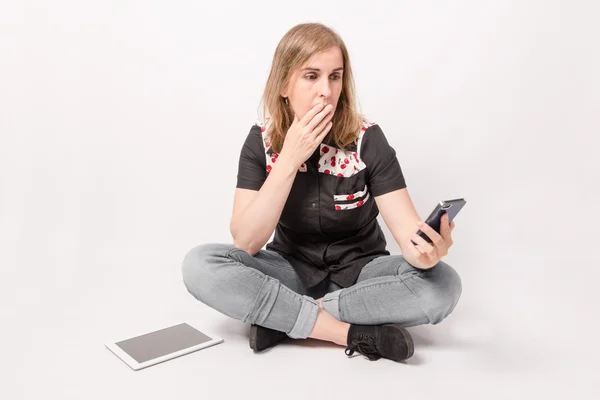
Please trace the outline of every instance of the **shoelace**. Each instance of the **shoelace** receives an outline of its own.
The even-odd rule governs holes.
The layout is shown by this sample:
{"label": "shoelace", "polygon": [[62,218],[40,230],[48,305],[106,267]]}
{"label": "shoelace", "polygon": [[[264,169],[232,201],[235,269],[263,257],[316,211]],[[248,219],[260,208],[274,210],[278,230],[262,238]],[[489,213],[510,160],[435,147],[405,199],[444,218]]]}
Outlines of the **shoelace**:
{"label": "shoelace", "polygon": [[377,360],[382,357],[377,350],[375,343],[375,339],[373,336],[361,334],[358,334],[357,337],[352,339],[352,341],[345,351],[346,355],[351,356],[356,350],[371,360]]}

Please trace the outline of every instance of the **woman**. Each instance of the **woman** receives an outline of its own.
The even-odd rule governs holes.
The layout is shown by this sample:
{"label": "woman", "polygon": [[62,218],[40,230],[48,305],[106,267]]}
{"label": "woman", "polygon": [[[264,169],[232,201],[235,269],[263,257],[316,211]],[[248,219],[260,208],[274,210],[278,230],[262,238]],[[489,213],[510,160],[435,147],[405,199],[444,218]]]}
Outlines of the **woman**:
{"label": "woman", "polygon": [[[373,361],[382,357],[398,361],[408,359],[414,352],[413,341],[406,327],[429,323],[437,324],[452,312],[461,294],[461,280],[453,268],[441,260],[452,244],[451,234],[455,223],[448,224],[447,215],[442,218],[441,235],[421,222],[406,188],[405,180],[394,150],[388,143],[380,127],[357,113],[353,77],[347,49],[339,35],[322,24],[308,23],[294,26],[278,43],[264,95],[265,118],[252,126],[241,151],[233,211],[230,226],[234,244],[203,244],[192,249],[184,258],[182,270],[185,286],[196,299],[226,315],[251,324],[250,345],[257,352],[288,338],[312,338],[329,341],[345,347],[347,356],[359,351]],[[376,218],[380,212],[404,255],[390,255],[385,238]],[[430,244],[415,233],[420,229],[434,241]],[[274,231],[273,241],[267,243]]]}

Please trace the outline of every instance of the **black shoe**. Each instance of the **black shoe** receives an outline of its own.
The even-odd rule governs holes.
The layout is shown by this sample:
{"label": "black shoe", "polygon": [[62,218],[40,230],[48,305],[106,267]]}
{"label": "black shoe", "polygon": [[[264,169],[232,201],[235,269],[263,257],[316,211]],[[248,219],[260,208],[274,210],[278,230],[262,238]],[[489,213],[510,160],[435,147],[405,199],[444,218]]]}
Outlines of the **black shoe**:
{"label": "black shoe", "polygon": [[284,332],[278,331],[261,326],[252,324],[250,329],[249,342],[251,348],[256,351],[260,351],[271,347],[287,338],[289,336]]}
{"label": "black shoe", "polygon": [[360,352],[372,361],[377,360],[383,357],[396,361],[401,361],[410,358],[414,352],[414,344],[411,336],[407,330],[398,324],[374,325],[356,325],[352,324],[349,329],[347,341],[346,355],[350,356],[356,351]]}

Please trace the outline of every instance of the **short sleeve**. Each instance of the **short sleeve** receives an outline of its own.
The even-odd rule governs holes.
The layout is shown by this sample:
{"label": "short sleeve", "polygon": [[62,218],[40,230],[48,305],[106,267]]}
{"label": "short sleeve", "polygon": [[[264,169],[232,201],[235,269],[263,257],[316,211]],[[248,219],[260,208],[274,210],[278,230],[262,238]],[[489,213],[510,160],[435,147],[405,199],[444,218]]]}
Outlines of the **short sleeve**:
{"label": "short sleeve", "polygon": [[360,157],[367,167],[370,190],[373,196],[378,196],[389,192],[407,187],[406,182],[394,149],[389,144],[384,134],[379,125],[375,124],[366,129],[361,142]]}
{"label": "short sleeve", "polygon": [[255,190],[259,190],[266,179],[266,158],[262,141],[261,127],[257,125],[253,125],[240,152],[238,165],[237,188],[241,188]]}

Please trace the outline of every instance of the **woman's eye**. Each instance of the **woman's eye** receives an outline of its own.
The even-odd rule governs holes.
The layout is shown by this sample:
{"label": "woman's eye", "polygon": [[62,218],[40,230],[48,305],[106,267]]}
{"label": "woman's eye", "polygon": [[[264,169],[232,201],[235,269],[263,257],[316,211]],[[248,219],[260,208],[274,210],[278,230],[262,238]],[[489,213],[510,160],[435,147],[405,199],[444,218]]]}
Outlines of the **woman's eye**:
{"label": "woman's eye", "polygon": [[[316,78],[316,76],[314,75],[306,75],[307,79],[312,80]],[[334,75],[331,77],[335,79],[333,80],[337,80],[340,79],[340,75]]]}

